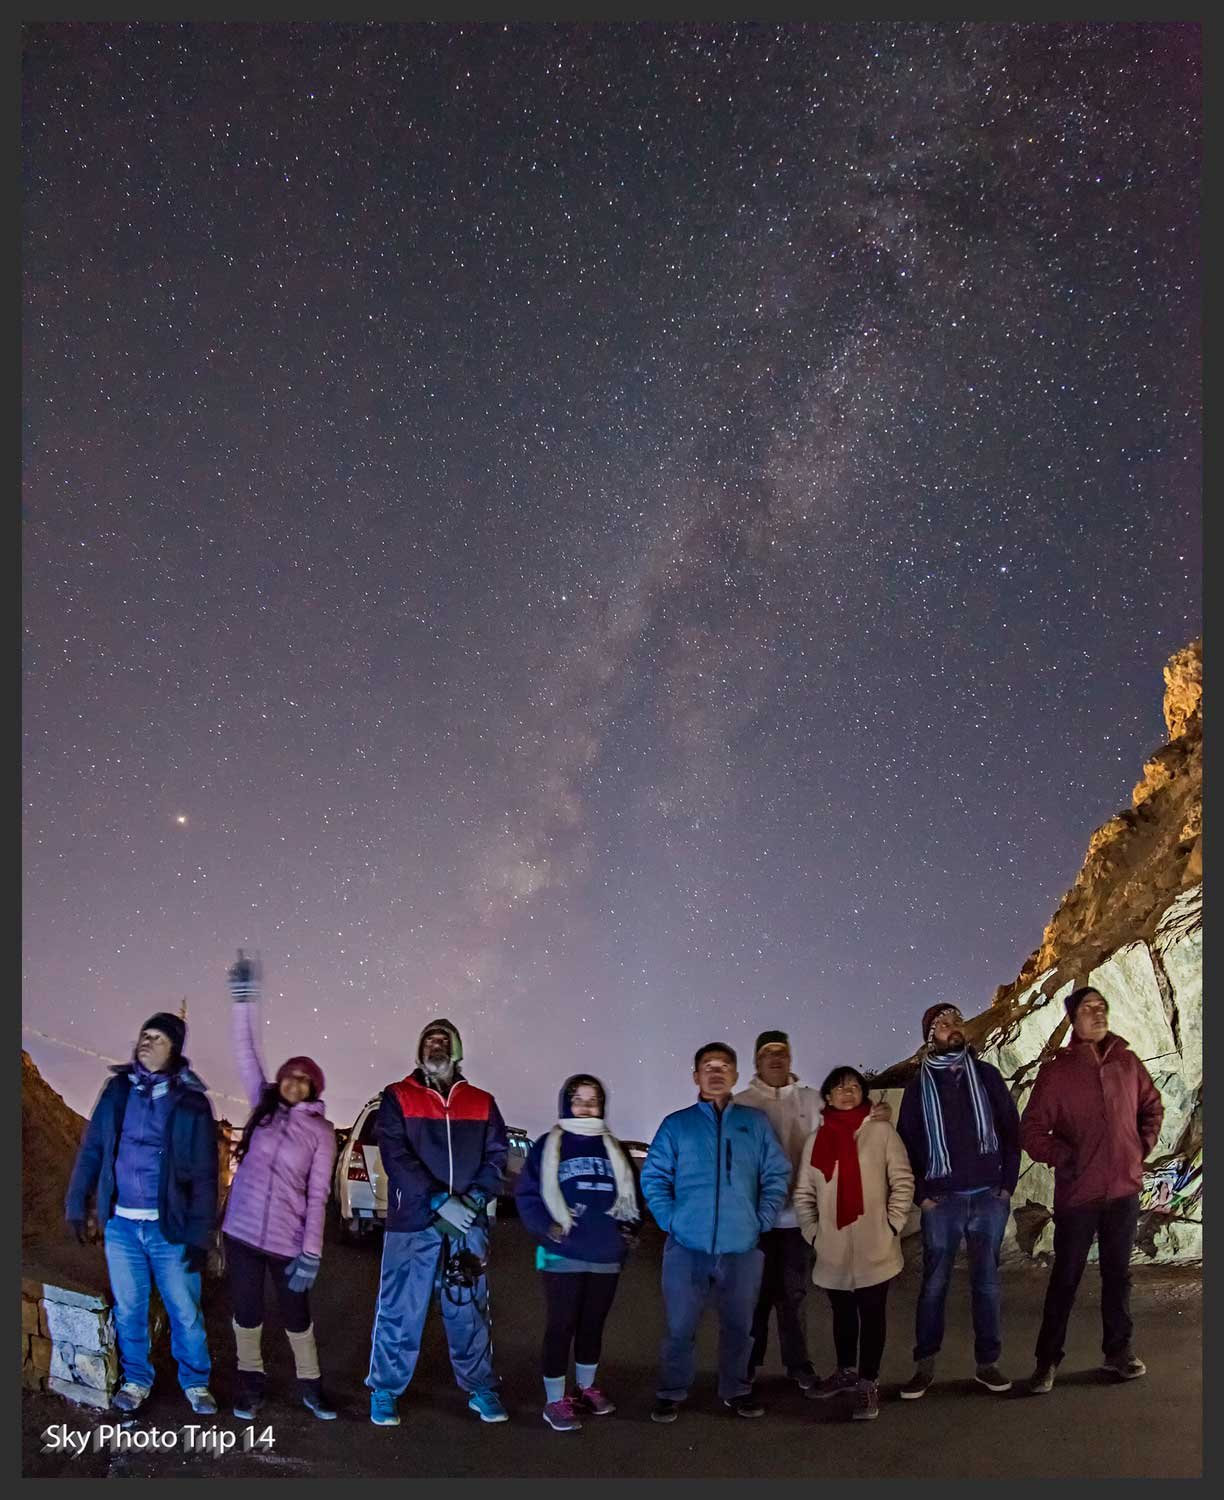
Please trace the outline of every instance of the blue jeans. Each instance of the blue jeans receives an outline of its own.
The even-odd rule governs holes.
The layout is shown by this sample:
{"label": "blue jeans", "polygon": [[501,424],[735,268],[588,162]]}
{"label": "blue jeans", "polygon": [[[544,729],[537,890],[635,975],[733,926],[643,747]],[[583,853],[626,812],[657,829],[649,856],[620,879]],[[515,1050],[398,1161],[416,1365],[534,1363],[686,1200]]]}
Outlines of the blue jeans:
{"label": "blue jeans", "polygon": [[[448,1288],[440,1284],[444,1235],[432,1226],[417,1231],[385,1231],[370,1364],[366,1384],[370,1389],[401,1395],[412,1379],[421,1349],[424,1325],[435,1290],[438,1294],[453,1372],[460,1387],[469,1392],[492,1390],[498,1385],[493,1371],[487,1278],[481,1274],[474,1288]],[[488,1229],[474,1224],[462,1241],[468,1250],[484,1260],[487,1253]]]}
{"label": "blue jeans", "polygon": [[201,1275],[186,1268],[186,1247],[166,1240],[156,1220],[133,1220],[114,1216],[107,1221],[104,1234],[105,1253],[113,1297],[117,1338],[123,1379],[147,1389],[153,1386],[154,1372],[150,1358],[149,1301],[151,1286],[155,1282],[169,1319],[172,1351],[183,1390],[208,1386],[211,1367],[201,1303]]}
{"label": "blue jeans", "polygon": [[719,1315],[718,1394],[724,1400],[752,1392],[749,1368],[753,1345],[752,1326],[764,1266],[764,1254],[759,1248],[737,1254],[714,1254],[686,1249],[669,1234],[663,1251],[662,1288],[667,1331],[663,1341],[657,1394],[662,1400],[684,1400],[694,1377],[696,1331],[708,1301],[713,1294]]}
{"label": "blue jeans", "polygon": [[999,1274],[999,1253],[1010,1210],[1010,1199],[1000,1198],[992,1189],[976,1193],[952,1193],[937,1201],[934,1207],[922,1211],[923,1277],[917,1305],[915,1361],[932,1358],[941,1350],[945,1325],[945,1307],[952,1269],[963,1236],[967,1244],[970,1274],[972,1318],[975,1337],[974,1355],[978,1366],[994,1365],[1001,1355],[1001,1284]]}

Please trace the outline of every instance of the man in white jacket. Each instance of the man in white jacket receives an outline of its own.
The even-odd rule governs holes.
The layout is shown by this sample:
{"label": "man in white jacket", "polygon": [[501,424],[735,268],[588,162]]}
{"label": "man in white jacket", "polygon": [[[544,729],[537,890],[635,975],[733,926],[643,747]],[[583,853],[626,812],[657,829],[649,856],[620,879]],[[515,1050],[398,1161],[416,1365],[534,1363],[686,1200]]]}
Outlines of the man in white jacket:
{"label": "man in white jacket", "polygon": [[[793,1072],[788,1034],[779,1030],[766,1030],[758,1036],[754,1051],[756,1071],[747,1088],[734,1096],[735,1103],[757,1108],[766,1114],[778,1140],[793,1166],[790,1193],[771,1230],[762,1235],[758,1244],[765,1256],[760,1292],[752,1326],[753,1344],[748,1378],[752,1379],[765,1360],[771,1311],[776,1313],[782,1360],[788,1375],[805,1392],[815,1387],[818,1379],[808,1353],[803,1305],[811,1278],[811,1252],[801,1233],[792,1197],[804,1142],[819,1126],[824,1103],[818,1089],[802,1085]],[[891,1106],[878,1104],[873,1107],[872,1119],[891,1120]]]}

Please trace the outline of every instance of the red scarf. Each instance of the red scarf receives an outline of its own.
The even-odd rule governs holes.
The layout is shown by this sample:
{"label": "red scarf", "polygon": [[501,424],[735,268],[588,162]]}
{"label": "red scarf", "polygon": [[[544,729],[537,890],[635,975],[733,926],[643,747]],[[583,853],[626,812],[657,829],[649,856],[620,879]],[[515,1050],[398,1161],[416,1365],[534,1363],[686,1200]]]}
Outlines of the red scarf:
{"label": "red scarf", "polygon": [[837,1110],[828,1105],[822,1113],[822,1123],[815,1137],[810,1164],[831,1182],[835,1168],[839,1168],[837,1190],[836,1225],[839,1230],[854,1222],[864,1211],[862,1180],[855,1136],[862,1123],[869,1116],[872,1106],[866,1102],[859,1106],[848,1110]]}

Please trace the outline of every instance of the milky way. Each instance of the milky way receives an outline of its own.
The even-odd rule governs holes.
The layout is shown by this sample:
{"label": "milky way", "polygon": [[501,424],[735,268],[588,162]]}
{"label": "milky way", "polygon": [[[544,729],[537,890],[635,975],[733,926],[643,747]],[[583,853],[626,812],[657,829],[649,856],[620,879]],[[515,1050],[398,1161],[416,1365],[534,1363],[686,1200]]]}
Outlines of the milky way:
{"label": "milky way", "polygon": [[881,1067],[912,1051],[924,1006],[945,996],[976,1012],[1015,974],[1078,868],[1089,832],[1127,799],[1146,754],[1162,741],[1160,666],[1199,628],[1199,30],[1192,24],[532,25],[70,24],[26,28],[23,90],[25,753],[24,1006],[31,1054],[80,1109],[149,1012],[187,1000],[192,1059],[231,1116],[238,1082],[226,1048],[224,970],[237,945],[260,953],[267,982],[267,1060],[307,1051],[323,1063],[336,1122],[410,1067],[420,1024],[440,1012],[460,1024],[471,1077],[495,1090],[512,1121],[542,1129],[564,1075],[581,1065],[608,1081],[615,1125],[638,1137],[687,1097],[693,1048],[726,1037],[748,1058],[758,1029],[785,1027],[808,1082],[842,1061]]}

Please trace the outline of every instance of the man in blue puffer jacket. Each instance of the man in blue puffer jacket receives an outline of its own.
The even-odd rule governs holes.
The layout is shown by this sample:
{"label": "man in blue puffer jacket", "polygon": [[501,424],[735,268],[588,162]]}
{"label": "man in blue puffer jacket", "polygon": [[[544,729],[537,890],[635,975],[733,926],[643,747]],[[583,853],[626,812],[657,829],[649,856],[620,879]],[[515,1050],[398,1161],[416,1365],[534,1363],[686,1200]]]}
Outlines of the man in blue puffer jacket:
{"label": "man in blue puffer jacket", "polygon": [[716,1296],[720,1325],[718,1390],[724,1404],[740,1416],[761,1416],[764,1410],[754,1399],[748,1372],[752,1346],[752,1322],[762,1273],[763,1253],[756,1247],[760,1235],[770,1229],[788,1194],[792,1167],[763,1111],[736,1105],[731,1096],[738,1078],[735,1050],[724,1043],[708,1043],[695,1054],[693,1079],[700,1093],[696,1104],[667,1116],[653,1138],[641,1175],[641,1190],[654,1219],[667,1234],[661,1280],[668,1329],[663,1343],[654,1422],[674,1422],[694,1376],[696,1328],[711,1292]]}
{"label": "man in blue puffer jacket", "polygon": [[[375,1425],[398,1426],[397,1400],[412,1379],[420,1351],[424,1325],[435,1288],[442,1290],[441,1307],[453,1369],[459,1385],[469,1394],[468,1406],[487,1422],[507,1421],[493,1373],[487,1284],[483,1269],[488,1243],[487,1202],[500,1188],[508,1153],[508,1135],[494,1096],[469,1084],[458,1069],[463,1053],[459,1032],[452,1022],[440,1018],[425,1027],[418,1043],[418,1067],[403,1080],[384,1089],[376,1125],[381,1162],[387,1175],[387,1212],[377,1308],[367,1385],[371,1392],[371,1420]],[[449,1285],[447,1267],[466,1255],[465,1285]]]}
{"label": "man in blue puffer jacket", "polygon": [[154,1374],[149,1352],[149,1294],[155,1281],[167,1312],[180,1382],[194,1412],[213,1415],[218,1409],[208,1387],[211,1366],[201,1305],[201,1278],[217,1212],[218,1158],[215,1121],[205,1087],[182,1054],[187,1025],[178,1015],[160,1013],[151,1017],[141,1030],[131,1062],[114,1068],[93,1112],[70,1178],[66,1199],[66,1219],[79,1240],[85,1240],[90,1196],[94,1195],[97,1223],[103,1227],[123,1380],[113,1404],[123,1412],[133,1413],[148,1397]]}

